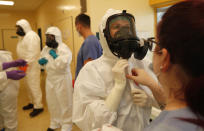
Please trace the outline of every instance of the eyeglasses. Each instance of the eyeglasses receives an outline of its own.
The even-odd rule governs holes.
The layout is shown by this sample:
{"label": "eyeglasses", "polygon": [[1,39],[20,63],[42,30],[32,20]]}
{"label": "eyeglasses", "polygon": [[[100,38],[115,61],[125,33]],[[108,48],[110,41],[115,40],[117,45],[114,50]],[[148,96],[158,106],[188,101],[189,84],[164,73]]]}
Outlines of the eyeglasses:
{"label": "eyeglasses", "polygon": [[[151,37],[147,39],[147,40],[149,44],[149,50],[152,52],[158,52],[162,49],[158,48],[159,44],[160,43],[156,42],[154,37]],[[156,47],[157,47],[157,48],[156,49]]]}

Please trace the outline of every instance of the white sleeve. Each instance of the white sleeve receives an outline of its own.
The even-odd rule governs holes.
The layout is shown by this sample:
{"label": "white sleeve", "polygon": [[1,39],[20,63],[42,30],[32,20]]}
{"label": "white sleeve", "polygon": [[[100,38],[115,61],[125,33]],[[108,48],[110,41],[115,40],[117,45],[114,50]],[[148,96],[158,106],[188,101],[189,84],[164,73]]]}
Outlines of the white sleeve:
{"label": "white sleeve", "polygon": [[59,47],[57,54],[58,56],[55,60],[54,65],[56,69],[62,69],[67,68],[67,65],[70,65],[72,60],[72,53],[68,47],[64,45],[61,47]]}
{"label": "white sleeve", "polygon": [[85,65],[80,72],[77,78],[75,85],[74,91],[73,112],[73,122],[77,124],[78,127],[84,131],[91,131],[92,129],[101,128],[103,124],[108,123],[109,123],[116,120],[117,114],[116,116],[116,112],[111,112],[105,104],[105,100],[108,94],[106,93],[107,87],[105,87],[105,84],[100,75],[97,71],[91,64],[93,62],[90,62]]}
{"label": "white sleeve", "polygon": [[3,63],[0,63],[0,71],[3,71]]}
{"label": "white sleeve", "polygon": [[0,72],[0,83],[2,83],[7,80],[7,76],[5,71],[1,71],[3,72]]}

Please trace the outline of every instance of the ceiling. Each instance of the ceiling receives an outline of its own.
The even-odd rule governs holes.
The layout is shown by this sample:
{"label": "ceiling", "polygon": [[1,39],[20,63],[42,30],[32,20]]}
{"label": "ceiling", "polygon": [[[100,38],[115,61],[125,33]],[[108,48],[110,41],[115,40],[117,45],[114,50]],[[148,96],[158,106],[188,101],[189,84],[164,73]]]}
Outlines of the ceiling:
{"label": "ceiling", "polygon": [[0,10],[15,10],[22,11],[27,10],[31,11],[36,9],[41,5],[43,1],[46,1],[44,0],[7,0],[9,1],[13,1],[15,2],[14,6],[6,6],[0,5]]}

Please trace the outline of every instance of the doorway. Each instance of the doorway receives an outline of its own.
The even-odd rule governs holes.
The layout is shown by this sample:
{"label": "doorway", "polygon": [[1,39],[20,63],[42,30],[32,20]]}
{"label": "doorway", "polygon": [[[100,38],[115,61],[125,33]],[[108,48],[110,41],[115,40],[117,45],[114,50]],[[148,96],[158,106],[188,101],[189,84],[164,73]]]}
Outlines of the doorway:
{"label": "doorway", "polygon": [[16,47],[17,47],[18,40],[18,36],[16,34],[16,29],[3,29],[1,30],[2,36],[2,43],[1,47],[6,50],[11,52],[12,54],[13,59],[17,59]]}

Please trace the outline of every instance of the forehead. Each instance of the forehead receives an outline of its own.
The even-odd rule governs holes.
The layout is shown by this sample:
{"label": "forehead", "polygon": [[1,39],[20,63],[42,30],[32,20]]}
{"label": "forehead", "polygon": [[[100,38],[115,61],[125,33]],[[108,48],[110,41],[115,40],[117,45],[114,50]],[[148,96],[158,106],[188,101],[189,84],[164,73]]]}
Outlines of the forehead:
{"label": "forehead", "polygon": [[110,23],[110,27],[118,25],[126,26],[131,24],[130,23],[129,20],[125,19],[113,19]]}
{"label": "forehead", "polygon": [[129,25],[131,23],[127,20],[117,20],[113,22],[112,21],[110,25],[114,25],[119,24]]}

